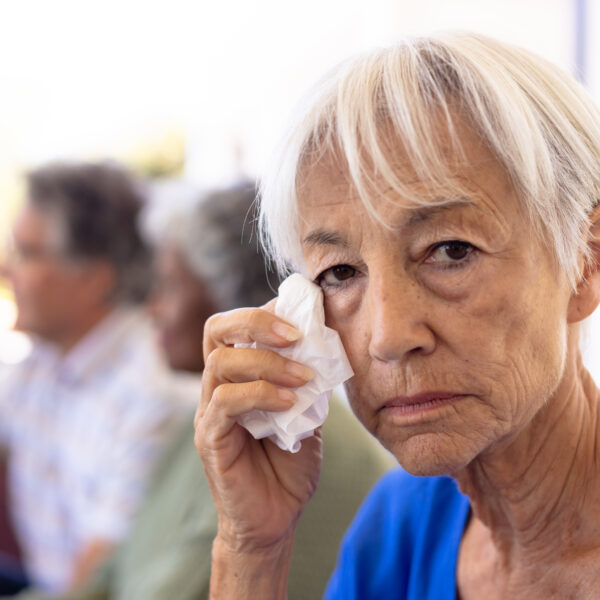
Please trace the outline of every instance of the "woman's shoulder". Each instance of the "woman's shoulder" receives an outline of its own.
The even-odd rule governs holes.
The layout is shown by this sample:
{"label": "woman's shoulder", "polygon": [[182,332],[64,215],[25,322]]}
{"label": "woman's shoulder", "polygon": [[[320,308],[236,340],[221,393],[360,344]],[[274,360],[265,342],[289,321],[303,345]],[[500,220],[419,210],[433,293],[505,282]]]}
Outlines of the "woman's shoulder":
{"label": "woman's shoulder", "polygon": [[[389,535],[401,529],[404,536],[422,531],[426,524],[437,529],[453,524],[452,514],[468,509],[469,503],[467,497],[461,493],[455,481],[450,476],[426,477],[413,476],[399,467],[385,474],[375,485],[363,504],[349,532],[356,528],[359,532],[365,521],[371,531],[379,525],[382,529],[382,533]],[[443,516],[448,516],[449,522],[444,521]],[[432,524],[428,519],[429,515],[433,520]]]}
{"label": "woman's shoulder", "polygon": [[384,475],[374,487],[359,510],[343,541],[336,570],[329,585],[327,598],[389,598],[389,590],[396,590],[394,597],[413,598],[443,597],[436,586],[440,581],[452,588],[457,552],[469,512],[469,502],[450,477],[415,477],[398,468]]}

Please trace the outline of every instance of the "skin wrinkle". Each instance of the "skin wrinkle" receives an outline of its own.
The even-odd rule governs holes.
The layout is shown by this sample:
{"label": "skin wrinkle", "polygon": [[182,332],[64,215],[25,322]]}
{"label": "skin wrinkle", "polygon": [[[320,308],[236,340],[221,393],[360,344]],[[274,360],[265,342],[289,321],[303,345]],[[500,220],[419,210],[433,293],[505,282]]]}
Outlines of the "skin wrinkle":
{"label": "skin wrinkle", "polygon": [[[544,241],[533,235],[509,181],[490,159],[476,157],[457,175],[471,191],[469,199],[475,206],[420,208],[418,218],[400,202],[396,208],[388,205],[387,220],[395,226],[390,230],[377,223],[365,212],[351,187],[340,181],[325,159],[309,176],[299,200],[305,235],[319,231],[304,247],[307,272],[313,277],[334,265],[348,264],[358,272],[340,289],[324,289],[327,324],[339,331],[356,375],[346,384],[351,406],[365,426],[385,444],[411,473],[424,474],[451,472],[471,498],[474,515],[460,550],[459,577],[469,591],[469,583],[478,577],[485,585],[481,597],[510,597],[514,591],[535,598],[548,597],[549,590],[562,588],[556,577],[567,577],[568,588],[591,580],[567,569],[573,551],[588,547],[600,557],[587,523],[593,514],[587,500],[598,496],[594,466],[598,463],[596,430],[588,426],[599,421],[591,407],[598,399],[575,385],[578,325],[566,325],[571,296],[568,280]],[[387,398],[433,390],[468,392],[468,399],[450,404],[441,417],[397,425],[378,409]],[[479,248],[462,269],[441,270],[426,260],[432,245],[450,239],[465,240]],[[573,412],[571,405],[587,395],[586,405]],[[460,565],[473,565],[465,577]]]}
{"label": "skin wrinkle", "polygon": [[[548,437],[544,437],[538,444],[530,461],[522,466],[521,470],[515,472],[515,465],[519,465],[517,461],[513,461],[511,457],[507,459],[513,466],[510,472],[510,482],[502,483],[495,481],[495,488],[502,494],[508,497],[507,499],[513,502],[518,503],[521,498],[511,496],[511,489],[514,481],[523,482],[528,482],[528,472],[537,457],[544,446],[544,442],[548,441]],[[483,481],[490,481],[496,478],[487,475],[485,468],[485,461],[481,461],[480,466],[480,476]],[[531,481],[531,484],[525,491],[521,490],[520,494],[527,496],[538,484]],[[531,456],[531,451],[529,447],[523,452],[523,456]],[[490,490],[483,487],[477,494],[481,495]],[[469,486],[465,483],[465,491],[469,490]],[[551,427],[548,431],[548,435],[550,435],[554,421]]]}
{"label": "skin wrinkle", "polygon": [[[581,536],[590,536],[590,520],[582,517],[581,512],[586,497],[591,495],[597,497],[597,487],[591,474],[589,453],[584,454],[587,438],[592,437],[591,448],[597,448],[597,429],[586,429],[586,412],[591,411],[597,415],[596,403],[598,398],[590,398],[590,402],[586,403],[580,410],[577,416],[577,424],[579,435],[575,435],[577,443],[570,453],[571,458],[564,466],[561,473],[553,472],[551,481],[563,481],[564,483],[557,491],[557,498],[555,502],[540,505],[545,514],[540,519],[540,513],[530,512],[529,520],[516,524],[521,527],[520,533],[527,534],[526,542],[532,546],[528,555],[524,556],[507,548],[502,555],[510,557],[505,566],[513,564],[528,565],[535,559],[550,565],[557,560],[556,544],[552,545],[542,543],[536,544],[538,536],[546,540],[554,534],[562,543],[557,547],[562,549],[561,554],[566,554],[577,542],[580,555],[587,546],[581,542]],[[569,508],[570,519],[565,523],[564,519],[556,532],[555,519],[566,504]],[[574,400],[573,395],[578,393],[577,386],[573,385],[564,403],[564,413],[569,406],[569,402]],[[568,448],[559,443],[554,449],[557,454],[563,455]],[[538,521],[538,526],[533,532],[527,531],[527,526]],[[506,540],[499,535],[494,539],[497,546]],[[585,469],[572,469],[573,464],[583,464]],[[517,473],[514,478],[516,482],[524,480]],[[591,462],[595,464],[598,455],[593,454]],[[531,487],[535,491],[541,483],[536,480],[536,485]],[[548,432],[556,431],[552,422]],[[550,458],[547,464],[552,468],[554,461]],[[589,545],[590,550],[594,550],[597,546]],[[514,527],[515,523],[510,523],[507,528]],[[522,503],[527,502],[527,497],[523,497]],[[548,444],[540,444],[547,450]],[[577,494],[572,494],[573,489],[577,490]],[[598,422],[596,417],[590,422]],[[582,523],[587,523],[583,530]],[[542,476],[541,485],[545,483]],[[551,433],[546,437],[551,438]]]}
{"label": "skin wrinkle", "polygon": [[[413,215],[409,216],[408,225],[419,223],[423,223],[432,219],[439,223],[439,230],[432,229],[428,232],[428,236],[431,240],[444,238],[463,237],[475,230],[475,226],[467,226],[467,221],[471,215],[466,213],[470,209],[478,213],[468,222],[479,223],[478,235],[471,235],[476,244],[480,241],[482,216],[481,209],[471,205],[465,209],[465,213],[459,211],[458,216],[454,218],[454,223],[449,223],[440,220],[439,215],[441,207],[429,207],[425,209],[416,209],[420,216],[413,222]],[[327,231],[319,228],[304,239],[305,243],[316,248],[320,245],[328,246],[329,245],[338,246],[350,252],[348,242],[339,232]],[[493,228],[491,224],[487,229],[486,244],[498,246],[502,244],[506,245],[507,237],[512,233],[503,219],[497,218]],[[414,232],[409,234],[416,239],[422,237],[422,227],[415,227]],[[320,251],[323,257],[327,256],[329,249],[324,247]],[[453,206],[462,206],[465,202],[443,207],[446,211]],[[321,264],[317,270],[326,268]],[[322,263],[322,257],[315,262]],[[490,200],[486,199],[486,205],[490,204]],[[452,232],[457,232],[456,237]],[[490,252],[491,248],[485,248]]]}
{"label": "skin wrinkle", "polygon": [[[553,504],[549,506],[548,514],[550,519],[554,516],[566,492],[570,478],[578,476],[578,470],[573,468],[577,461],[577,457],[581,455],[585,437],[589,434],[585,427],[585,413],[592,408],[587,405],[583,405],[579,407],[578,431],[580,435],[574,436],[576,443],[573,450],[571,462],[566,468],[567,474],[567,478],[559,496]],[[585,470],[581,475],[581,480],[574,483],[582,490],[587,490],[587,486],[585,482],[590,480],[586,476]],[[548,431],[548,438],[551,436],[550,431],[553,430],[563,416],[566,416],[568,406],[565,404],[562,411],[557,417],[556,422],[552,424],[551,430]],[[573,396],[579,392],[577,380],[574,380],[570,396]],[[581,496],[577,499],[575,504],[583,504]],[[550,463],[548,468],[552,469],[554,463]],[[578,499],[581,501],[577,503]]]}
{"label": "skin wrinkle", "polygon": [[416,301],[418,301],[416,302],[420,301],[420,298],[417,297]]}
{"label": "skin wrinkle", "polygon": [[320,245],[340,246],[344,248],[348,247],[347,242],[338,234],[333,232],[329,232],[325,230],[317,230],[312,232],[303,239],[303,244],[317,247]]}
{"label": "skin wrinkle", "polygon": [[[512,489],[509,484],[500,489],[502,493],[510,501],[514,503],[519,503],[528,497],[534,490],[538,482],[528,477],[529,472],[533,470],[533,466],[536,465],[545,445],[549,442],[552,435],[552,430],[557,423],[562,417],[564,413],[564,408],[552,422],[546,434],[535,446],[533,450],[528,450],[525,455],[531,457],[529,461],[520,467],[522,467],[518,472],[514,472],[514,481],[529,482],[528,486],[520,490],[514,490],[515,494],[512,496]],[[482,474],[485,475],[485,468],[482,464]],[[552,465],[548,465],[549,471]]]}

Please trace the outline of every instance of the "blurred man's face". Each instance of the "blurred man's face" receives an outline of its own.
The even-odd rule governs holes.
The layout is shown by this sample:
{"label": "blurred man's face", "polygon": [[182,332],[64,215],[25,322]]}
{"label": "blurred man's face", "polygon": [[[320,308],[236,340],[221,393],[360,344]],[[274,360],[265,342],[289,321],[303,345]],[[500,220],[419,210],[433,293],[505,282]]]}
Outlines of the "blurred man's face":
{"label": "blurred man's face", "polygon": [[157,254],[155,290],[151,299],[151,309],[158,331],[160,344],[172,369],[199,372],[204,369],[202,346],[204,324],[208,317],[215,312],[215,308],[208,295],[205,284],[188,267],[181,253],[172,246],[162,246]]}
{"label": "blurred man's face", "polygon": [[61,344],[72,332],[74,323],[80,320],[81,311],[85,311],[87,300],[82,295],[85,290],[86,269],[83,264],[78,264],[66,257],[63,251],[58,224],[54,218],[27,203],[16,220],[13,230],[13,241],[4,271],[13,289],[18,310],[16,328],[38,336],[48,341]]}

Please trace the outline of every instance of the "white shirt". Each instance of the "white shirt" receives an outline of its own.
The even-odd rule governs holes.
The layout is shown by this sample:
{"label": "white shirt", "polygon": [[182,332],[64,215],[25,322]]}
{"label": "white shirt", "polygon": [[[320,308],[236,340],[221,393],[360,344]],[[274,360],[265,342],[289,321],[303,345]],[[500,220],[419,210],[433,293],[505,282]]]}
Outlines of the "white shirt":
{"label": "white shirt", "polygon": [[35,586],[49,592],[63,592],[70,582],[74,560],[87,543],[98,538],[116,543],[125,536],[132,516],[141,501],[153,467],[180,414],[171,392],[172,377],[156,350],[151,327],[142,312],[120,308],[107,317],[65,356],[48,346],[37,342],[31,356],[13,369],[0,388],[0,436],[9,449],[9,479],[11,507],[28,574]]}

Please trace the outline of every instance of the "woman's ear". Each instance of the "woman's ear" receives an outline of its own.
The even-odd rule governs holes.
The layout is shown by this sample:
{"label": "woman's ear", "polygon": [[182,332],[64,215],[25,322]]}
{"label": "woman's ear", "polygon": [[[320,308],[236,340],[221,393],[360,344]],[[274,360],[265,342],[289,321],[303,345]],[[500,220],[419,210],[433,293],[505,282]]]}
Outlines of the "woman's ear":
{"label": "woman's ear", "polygon": [[575,291],[571,296],[568,308],[568,322],[572,323],[582,321],[593,313],[600,302],[600,205],[597,205],[590,217],[590,226],[588,232],[588,240],[589,256],[583,267],[583,273]]}

